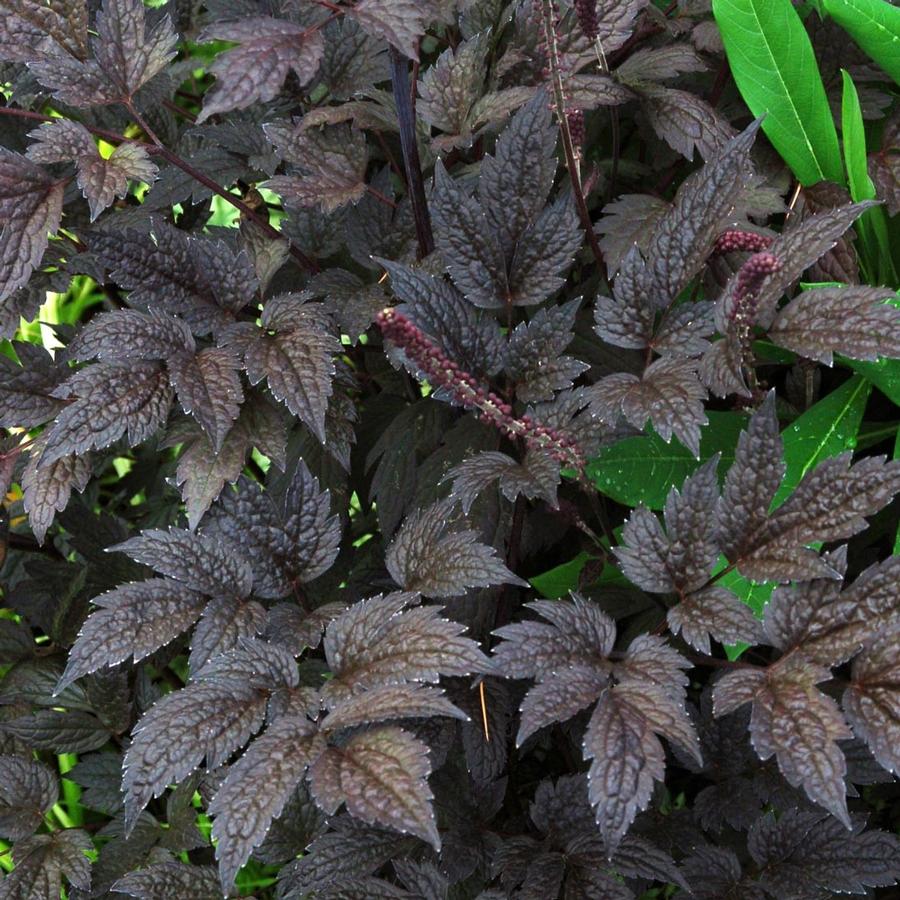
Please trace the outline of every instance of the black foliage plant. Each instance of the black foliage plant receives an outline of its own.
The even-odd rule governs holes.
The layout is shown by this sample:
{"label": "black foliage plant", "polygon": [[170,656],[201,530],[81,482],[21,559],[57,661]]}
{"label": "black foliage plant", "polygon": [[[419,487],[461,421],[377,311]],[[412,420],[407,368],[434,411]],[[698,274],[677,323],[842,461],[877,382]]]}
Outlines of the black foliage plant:
{"label": "black foliage plant", "polygon": [[[652,897],[817,899],[847,893],[874,896],[900,879],[896,774],[900,766],[900,556],[894,556],[900,461],[890,459],[899,390],[900,320],[893,288],[861,283],[851,227],[868,208],[824,183],[792,196],[792,181],[734,90],[707,5],[626,0],[168,0],[8,0],[0,4],[0,400],[4,610],[0,619],[0,900],[116,898],[405,898],[409,900],[623,900]],[[879,189],[898,181],[885,148],[872,156]],[[884,130],[897,136],[897,111],[884,85]],[[834,68],[856,59],[821,37]]]}

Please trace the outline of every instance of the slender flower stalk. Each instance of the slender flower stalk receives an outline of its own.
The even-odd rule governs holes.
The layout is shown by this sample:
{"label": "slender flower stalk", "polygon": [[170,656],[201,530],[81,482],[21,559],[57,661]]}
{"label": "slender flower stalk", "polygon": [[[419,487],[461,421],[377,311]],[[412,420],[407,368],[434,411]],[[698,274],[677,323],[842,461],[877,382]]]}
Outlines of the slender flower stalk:
{"label": "slender flower stalk", "polygon": [[477,410],[482,421],[493,426],[509,437],[522,439],[528,448],[544,451],[563,465],[582,472],[585,464],[583,453],[572,439],[552,428],[537,423],[528,415],[514,417],[511,405],[491,391],[484,388],[474,376],[449,359],[442,349],[404,315],[392,308],[386,308],[378,314],[376,321],[384,336],[401,348],[433,386],[446,388],[459,404],[468,409]]}

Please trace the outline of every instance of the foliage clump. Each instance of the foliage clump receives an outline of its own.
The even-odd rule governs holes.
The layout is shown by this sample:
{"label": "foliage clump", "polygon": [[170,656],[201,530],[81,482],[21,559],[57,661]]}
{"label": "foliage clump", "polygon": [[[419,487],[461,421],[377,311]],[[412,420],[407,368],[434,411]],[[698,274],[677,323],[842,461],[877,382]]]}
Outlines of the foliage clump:
{"label": "foliage clump", "polygon": [[[894,555],[900,461],[889,458],[900,392],[900,317],[894,291],[871,276],[894,265],[866,254],[889,233],[873,200],[831,183],[796,185],[731,80],[717,25],[703,4],[576,0],[209,0],[148,6],[137,0],[12,0],[0,10],[3,105],[0,109],[0,469],[6,501],[0,696],[0,898],[382,898],[436,899],[820,898],[893,885],[900,872],[893,776],[900,766],[900,556]],[[861,114],[886,137],[871,162],[879,197],[896,213],[896,89],[868,63]],[[802,25],[831,69],[860,66],[861,52],[810,18]]]}

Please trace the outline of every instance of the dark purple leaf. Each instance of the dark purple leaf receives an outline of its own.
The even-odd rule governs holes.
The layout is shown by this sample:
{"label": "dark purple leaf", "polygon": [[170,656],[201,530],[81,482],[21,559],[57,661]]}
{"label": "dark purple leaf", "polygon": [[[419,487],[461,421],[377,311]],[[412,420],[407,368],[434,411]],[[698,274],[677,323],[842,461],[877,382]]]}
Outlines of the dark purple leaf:
{"label": "dark purple leaf", "polygon": [[355,735],[345,745],[329,747],[313,765],[310,771],[311,793],[326,813],[333,815],[342,802],[352,816],[370,824],[391,828],[406,834],[413,834],[440,850],[440,840],[431,803],[433,795],[427,781],[431,769],[428,746],[398,727],[385,727]]}
{"label": "dark purple leaf", "polygon": [[58,415],[50,429],[39,465],[47,465],[71,454],[82,455],[88,450],[105,448],[126,433],[130,445],[134,446],[145,440],[159,429],[168,415],[173,395],[164,371],[158,362],[134,362],[130,364],[98,363],[80,370],[55,392],[57,396],[70,401]]}
{"label": "dark purple leaf", "polygon": [[249,858],[250,854],[262,841],[272,822],[281,812],[319,748],[315,741],[317,727],[307,719],[285,717],[277,721],[255,740],[239,760],[229,768],[227,776],[209,805],[208,812],[213,818],[212,836],[217,842],[216,853],[222,885],[230,888],[238,871]]}
{"label": "dark purple leaf", "polygon": [[440,675],[467,675],[490,670],[490,665],[473,640],[461,636],[465,626],[441,617],[439,609],[433,606],[404,609],[416,598],[412,593],[398,593],[357,602],[327,627],[324,643],[326,657],[334,677],[327,687],[336,697],[345,695],[358,685],[370,688],[380,685],[399,684],[406,681],[437,682]]}
{"label": "dark purple leaf", "polygon": [[489,586],[502,583],[527,585],[509,570],[497,556],[494,549],[477,541],[478,534],[473,530],[449,531],[453,501],[442,501],[424,510],[419,510],[409,516],[386,552],[386,566],[392,577],[403,589],[418,592],[434,598],[446,598],[463,594],[468,588]]}
{"label": "dark purple leaf", "polygon": [[252,585],[252,576],[249,564],[234,552],[234,548],[211,539],[182,529],[171,528],[167,531],[149,530],[109,549],[126,553],[133,559],[183,584],[188,588],[212,596],[226,595],[240,598],[249,595]]}
{"label": "dark purple leaf", "polygon": [[92,602],[99,608],[87,618],[70,653],[66,668],[56,690],[60,691],[82,676],[106,666],[111,666],[130,658],[137,662],[168,643],[191,626],[199,617],[206,603],[204,596],[167,577],[127,584],[94,598]]}
{"label": "dark purple leaf", "polygon": [[58,788],[56,778],[47,767],[37,761],[13,756],[4,756],[0,762],[0,833],[6,838],[16,841],[29,837],[40,826],[45,812],[57,802]]}
{"label": "dark purple leaf", "polygon": [[779,311],[768,330],[769,337],[776,343],[806,357],[831,365],[834,351],[854,359],[873,360],[881,356],[900,357],[900,310],[883,301],[895,295],[891,289],[860,286],[850,286],[845,288],[820,288],[804,292]]}
{"label": "dark purple leaf", "polygon": [[212,115],[272,100],[278,95],[289,71],[294,70],[301,85],[307,83],[315,74],[323,57],[324,40],[321,32],[287,20],[267,17],[251,17],[232,22],[217,23],[206,28],[199,36],[200,41],[222,40],[240,43],[239,47],[228,50],[218,56],[208,69],[217,79],[212,90],[206,95],[198,122],[202,122]]}

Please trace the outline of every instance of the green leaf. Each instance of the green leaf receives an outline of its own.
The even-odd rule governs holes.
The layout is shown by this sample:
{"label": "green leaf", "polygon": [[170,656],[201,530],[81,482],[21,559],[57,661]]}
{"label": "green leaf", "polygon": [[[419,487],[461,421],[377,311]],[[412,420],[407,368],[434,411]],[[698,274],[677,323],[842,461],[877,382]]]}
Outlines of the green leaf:
{"label": "green leaf", "polygon": [[[876,198],[876,189],[868,173],[865,129],[857,91],[852,79],[846,70],[842,70],[843,85],[842,106],[842,129],[844,156],[851,196],[855,202]],[[864,259],[864,266],[870,279],[878,278],[882,283],[895,283],[896,277],[892,263],[886,216],[883,208],[868,209],[859,219],[858,226]]]}
{"label": "green leaf", "polygon": [[652,509],[662,509],[669,490],[674,486],[678,486],[702,463],[718,452],[722,453],[720,472],[725,471],[734,459],[734,451],[740,431],[746,426],[747,417],[737,412],[708,412],[709,424],[701,430],[700,455],[699,460],[676,441],[668,443],[654,433],[623,440],[603,450],[589,462],[586,471],[600,492],[623,504],[633,506],[642,503]]}
{"label": "green leaf", "polygon": [[762,127],[772,143],[802,183],[808,186],[825,179],[843,185],[844,179],[836,131],[811,44],[802,22],[789,0],[714,0],[713,8],[736,84],[754,116],[765,115]]}
{"label": "green leaf", "polygon": [[883,0],[822,0],[825,12],[846,30],[861,48],[900,85],[900,9]]}
{"label": "green leaf", "polygon": [[783,431],[786,472],[784,479],[773,501],[773,508],[779,506],[793,491],[806,473],[824,459],[856,447],[856,438],[871,388],[869,382],[859,375],[855,375],[833,392],[810,408]]}
{"label": "green leaf", "polygon": [[571,560],[529,579],[530,584],[544,597],[548,599],[555,599],[568,596],[569,591],[578,589],[580,573],[591,557],[583,551]]}
{"label": "green leaf", "polygon": [[[587,563],[596,558],[583,551],[571,560],[529,579],[531,586],[547,599],[556,599],[568,597],[569,592],[579,590],[581,573]],[[611,565],[605,565],[598,578],[593,583],[606,585],[615,584],[629,584],[627,580],[618,569]],[[604,547],[609,545],[604,538]]]}

